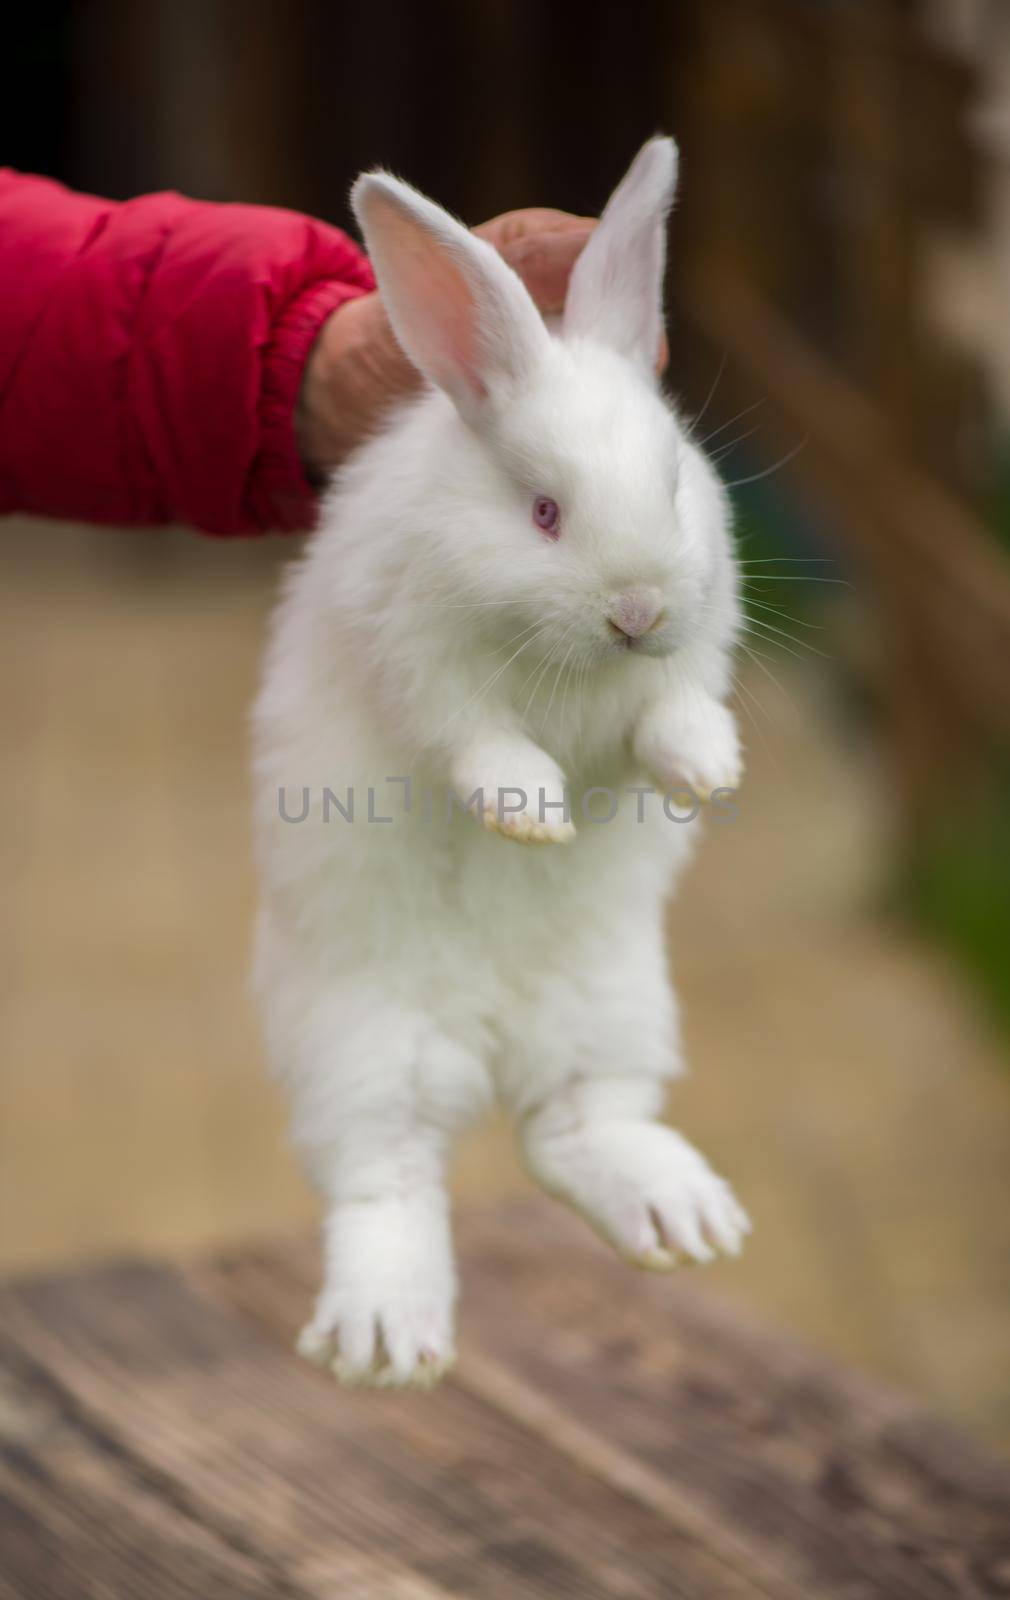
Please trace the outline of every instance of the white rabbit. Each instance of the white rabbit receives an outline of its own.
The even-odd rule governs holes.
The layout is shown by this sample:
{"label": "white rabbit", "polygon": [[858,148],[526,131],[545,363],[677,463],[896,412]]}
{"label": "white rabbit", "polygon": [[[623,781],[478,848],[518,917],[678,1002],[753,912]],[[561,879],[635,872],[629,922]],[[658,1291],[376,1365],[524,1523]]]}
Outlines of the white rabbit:
{"label": "white rabbit", "polygon": [[738,619],[738,584],[721,485],[657,388],[666,221],[675,186],[676,146],[657,137],[640,151],[574,269],[559,337],[550,334],[519,279],[492,248],[415,190],[381,171],[358,178],[352,199],[396,336],[429,385],[341,470],[277,611],[254,721],[257,831],[264,892],[255,969],[272,1062],[292,1093],[294,1138],[327,1207],[325,1283],[299,1348],[349,1382],[429,1385],[453,1362],[455,1277],[444,1169],[452,1138],[499,1096],[515,1116],[525,1164],[547,1191],[573,1204],[631,1263],[658,1269],[739,1249],[749,1223],[727,1185],[683,1138],[658,1120],[666,1081],[680,1070],[675,1007],[664,954],[663,903],[695,828],[660,797],[685,780],[704,794],[739,781],[739,746],[725,698]]}

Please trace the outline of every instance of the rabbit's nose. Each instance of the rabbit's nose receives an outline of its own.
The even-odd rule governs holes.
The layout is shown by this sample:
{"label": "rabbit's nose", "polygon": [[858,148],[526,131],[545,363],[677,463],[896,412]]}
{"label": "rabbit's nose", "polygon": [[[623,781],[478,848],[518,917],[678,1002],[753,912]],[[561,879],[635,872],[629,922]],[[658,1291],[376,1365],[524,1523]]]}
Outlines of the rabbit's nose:
{"label": "rabbit's nose", "polygon": [[631,640],[644,636],[659,626],[664,619],[664,598],[662,592],[654,586],[637,586],[622,592],[614,597],[606,613],[607,620],[615,630]]}

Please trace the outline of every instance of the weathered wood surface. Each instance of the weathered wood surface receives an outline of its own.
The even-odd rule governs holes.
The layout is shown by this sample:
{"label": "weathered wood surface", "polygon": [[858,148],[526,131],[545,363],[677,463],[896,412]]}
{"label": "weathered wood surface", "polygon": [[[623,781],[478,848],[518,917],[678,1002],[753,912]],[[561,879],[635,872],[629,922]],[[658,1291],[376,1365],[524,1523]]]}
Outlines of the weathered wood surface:
{"label": "weathered wood surface", "polygon": [[462,1359],[457,1374],[433,1396],[343,1392],[291,1353],[291,1337],[306,1311],[315,1270],[313,1248],[297,1241],[182,1270],[150,1264],[116,1265],[18,1283],[0,1294],[0,1600],[235,1600],[269,1595],[277,1600],[557,1600],[733,1600],[892,1596],[915,1600],[1010,1594],[1010,1469],[905,1403],[749,1326],[687,1273],[678,1280],[640,1278],[612,1260],[578,1224],[546,1204],[464,1217]]}

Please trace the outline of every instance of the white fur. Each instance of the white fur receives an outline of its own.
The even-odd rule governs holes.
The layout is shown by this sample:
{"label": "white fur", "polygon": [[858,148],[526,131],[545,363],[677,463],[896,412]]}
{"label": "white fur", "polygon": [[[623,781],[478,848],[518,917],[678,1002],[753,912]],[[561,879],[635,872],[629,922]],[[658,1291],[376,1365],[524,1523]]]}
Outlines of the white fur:
{"label": "white fur", "polygon": [[[579,801],[589,788],[691,782],[704,792],[738,781],[739,749],[725,698],[739,606],[723,491],[658,391],[650,366],[660,326],[662,243],[675,166],[672,143],[657,139],[636,160],[578,265],[562,339],[550,337],[519,281],[494,253],[433,204],[384,173],[358,179],[353,199],[399,339],[433,385],[348,463],[328,495],[320,528],[292,573],[276,615],[255,717],[256,818],[263,891],[256,970],[270,1054],[292,1095],[294,1137],[328,1207],[326,1282],[300,1348],[350,1382],[431,1383],[452,1362],[455,1280],[443,1173],[451,1140],[499,1095],[516,1116],[524,1159],[545,1188],[574,1204],[629,1260],[651,1268],[739,1247],[748,1223],[727,1187],[677,1133],[658,1122],[663,1082],[679,1070],[676,1012],[663,944],[663,903],[697,826],[669,821],[658,799],[625,795],[612,823],[587,821]],[[606,619],[615,597],[660,588],[665,615],[632,649]],[[411,777],[413,809],[388,823],[366,821],[367,788],[389,815],[387,777]],[[543,493],[562,506],[562,536],[552,543],[531,521],[532,500]],[[322,787],[355,792],[356,820],[321,819]],[[464,799],[484,789],[484,817],[442,813],[447,785]],[[303,787],[312,801],[305,822],[282,821],[277,792],[284,787],[295,816]],[[511,812],[494,798],[504,785],[525,789],[529,805]],[[575,802],[570,820],[556,808],[567,785]],[[429,821],[420,794],[426,787],[437,795]]]}

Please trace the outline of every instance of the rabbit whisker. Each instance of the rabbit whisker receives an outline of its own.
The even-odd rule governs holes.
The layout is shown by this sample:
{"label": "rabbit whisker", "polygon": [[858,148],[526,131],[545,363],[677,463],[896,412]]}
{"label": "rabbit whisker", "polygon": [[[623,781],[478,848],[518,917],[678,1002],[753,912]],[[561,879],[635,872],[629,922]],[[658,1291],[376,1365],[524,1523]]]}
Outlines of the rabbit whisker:
{"label": "rabbit whisker", "polygon": [[544,712],[540,727],[542,733],[546,725],[559,685],[562,674],[577,644],[577,640],[572,640],[556,674],[551,694]]}
{"label": "rabbit whisker", "polygon": [[847,580],[834,577],[824,577],[816,575],[788,575],[763,573],[754,575],[744,574],[744,587],[754,588],[762,584],[773,582],[794,582],[804,584],[822,584],[846,587],[851,590],[854,586]]}
{"label": "rabbit whisker", "polygon": [[806,434],[794,447],[775,463],[763,470],[740,479],[729,482],[724,486],[728,491],[763,480],[788,465],[799,453],[805,446],[810,436]]}
{"label": "rabbit whisker", "polygon": [[776,676],[766,664],[768,658],[761,652],[746,644],[741,639],[739,647],[769,679],[779,693],[789,704],[795,707],[795,702]]}
{"label": "rabbit whisker", "polygon": [[754,706],[762,716],[767,716],[767,712],[758,698],[738,674],[734,674],[732,681],[734,690],[741,708],[746,714],[760,741],[765,752],[776,767],[778,760],[771,748],[759,718],[755,715]]}
{"label": "rabbit whisker", "polygon": [[766,637],[773,635],[777,638],[785,639],[802,650],[807,651],[824,659],[833,659],[828,652],[823,651],[809,641],[796,636],[789,632],[769,623],[763,619],[748,616],[747,620],[752,629],[763,630]]}
{"label": "rabbit whisker", "polygon": [[707,445],[711,440],[766,403],[766,397],[761,398],[749,404],[734,416],[710,432],[698,443],[702,447]]}
{"label": "rabbit whisker", "polygon": [[692,427],[696,429],[698,424],[705,415],[712,401],[725,370],[728,358],[728,352],[724,351],[715,377],[702,407],[693,420]]}
{"label": "rabbit whisker", "polygon": [[435,732],[418,747],[418,753],[427,748],[437,740],[451,723],[486,693],[516,659],[548,629],[549,624],[542,624],[536,633],[524,641],[514,653],[488,677],[483,684],[444,721]]}
{"label": "rabbit whisker", "polygon": [[747,596],[744,601],[744,606],[754,606],[775,615],[796,625],[811,630],[824,631],[824,624],[816,624],[797,617],[777,607],[772,606]]}
{"label": "rabbit whisker", "polygon": [[562,636],[548,652],[538,669],[534,668],[532,672],[522,684],[523,689],[535,673],[535,680],[526,701],[522,715],[524,720],[528,715],[533,701],[549,666],[570,636],[577,623],[573,621]]}
{"label": "rabbit whisker", "polygon": [[718,465],[735,449],[758,431],[757,427],[746,430],[735,439],[719,447],[719,449],[711,454],[709,458],[711,464]]}

